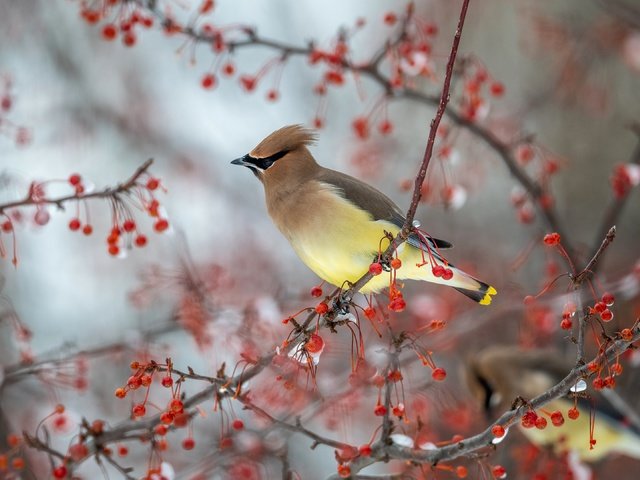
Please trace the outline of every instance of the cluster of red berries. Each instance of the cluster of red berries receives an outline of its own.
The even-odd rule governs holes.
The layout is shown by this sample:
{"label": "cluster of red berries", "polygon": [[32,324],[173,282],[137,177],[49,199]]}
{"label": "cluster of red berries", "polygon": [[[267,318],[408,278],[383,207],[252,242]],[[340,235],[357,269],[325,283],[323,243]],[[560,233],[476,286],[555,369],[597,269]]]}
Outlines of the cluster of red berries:
{"label": "cluster of red berries", "polygon": [[[541,430],[546,428],[548,424],[547,419],[543,416],[537,414],[534,410],[529,410],[522,415],[521,422],[521,426],[527,429],[536,428]],[[547,414],[549,417],[553,426],[558,427],[562,426],[565,422],[564,416],[561,411],[557,410]],[[505,432],[503,427],[499,425],[495,425],[492,429],[492,432],[496,438],[503,436]],[[567,412],[570,419],[574,420],[579,417],[579,412],[574,406]]]}
{"label": "cluster of red berries", "polygon": [[486,93],[494,97],[500,97],[504,95],[505,91],[505,87],[501,82],[491,79],[489,74],[484,66],[477,64],[473,64],[466,68],[464,74],[465,79],[460,102],[461,114],[467,119],[471,121],[475,121],[483,119],[488,113],[489,106],[486,100]]}
{"label": "cluster of red berries", "polygon": [[436,277],[441,278],[445,280],[451,280],[453,276],[453,271],[449,268],[442,265],[436,265],[432,267],[432,274]]}
{"label": "cluster of red berries", "polygon": [[21,437],[16,434],[11,433],[6,436],[6,445],[8,446],[8,450],[0,453],[0,477],[5,478],[15,478],[20,478],[20,473],[25,467],[25,461],[20,452],[22,443]]}
{"label": "cluster of red berries", "polygon": [[[116,22],[109,22],[102,26],[101,32],[102,38],[106,41],[113,41],[117,39],[118,35],[121,35],[122,43],[128,47],[133,47],[137,42],[137,36],[135,31],[136,25],[148,29],[154,25],[154,18],[150,15],[144,15],[141,11],[136,9],[128,13],[123,15],[121,9],[119,9],[120,14],[113,14],[119,18]],[[81,17],[89,24],[96,25],[110,16],[113,9],[121,0],[106,0],[104,7],[93,9],[83,5],[80,11]]]}
{"label": "cluster of red berries", "polygon": [[[148,241],[147,236],[139,232],[135,221],[129,210],[122,205],[123,209],[114,209],[112,229],[107,237],[108,253],[114,257],[120,254],[125,243],[125,237],[131,239],[130,243],[138,247],[144,247]],[[139,197],[144,209],[150,217],[155,218],[153,229],[159,233],[166,231],[169,227],[168,219],[161,217],[159,202],[152,193],[160,187],[160,180],[154,177],[149,177],[145,183],[136,183],[133,188],[138,189],[140,193]],[[80,231],[87,236],[93,234],[93,226],[88,222],[83,225],[80,217],[74,217],[69,222],[68,226],[71,231]],[[76,196],[80,197],[86,193],[86,187],[81,176],[76,173],[68,177],[68,182],[75,190]],[[122,203],[122,199],[114,197],[114,201]],[[124,219],[122,212],[126,212]]]}
{"label": "cluster of red berries", "polygon": [[599,315],[600,319],[605,322],[610,322],[613,318],[613,313],[609,307],[613,306],[615,299],[614,295],[607,292],[602,295],[601,300],[596,302],[592,308],[592,312]]}

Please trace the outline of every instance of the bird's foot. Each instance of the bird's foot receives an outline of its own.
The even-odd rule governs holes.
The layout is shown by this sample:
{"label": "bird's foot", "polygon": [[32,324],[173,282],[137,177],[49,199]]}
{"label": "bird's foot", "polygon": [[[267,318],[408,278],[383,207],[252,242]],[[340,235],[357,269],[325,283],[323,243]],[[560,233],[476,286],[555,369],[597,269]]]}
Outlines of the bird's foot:
{"label": "bird's foot", "polygon": [[337,315],[345,315],[350,312],[350,308],[351,300],[350,296],[345,293],[347,292],[343,292],[333,298],[332,308]]}

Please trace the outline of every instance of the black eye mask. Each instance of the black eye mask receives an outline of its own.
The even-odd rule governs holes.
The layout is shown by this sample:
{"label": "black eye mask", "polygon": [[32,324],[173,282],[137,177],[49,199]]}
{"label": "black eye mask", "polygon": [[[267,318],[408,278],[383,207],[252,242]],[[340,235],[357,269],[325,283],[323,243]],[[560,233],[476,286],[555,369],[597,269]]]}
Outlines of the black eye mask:
{"label": "black eye mask", "polygon": [[268,157],[261,158],[257,158],[253,157],[248,154],[242,159],[248,164],[254,165],[258,169],[264,171],[273,165],[273,163],[288,154],[289,152],[288,150],[284,150]]}

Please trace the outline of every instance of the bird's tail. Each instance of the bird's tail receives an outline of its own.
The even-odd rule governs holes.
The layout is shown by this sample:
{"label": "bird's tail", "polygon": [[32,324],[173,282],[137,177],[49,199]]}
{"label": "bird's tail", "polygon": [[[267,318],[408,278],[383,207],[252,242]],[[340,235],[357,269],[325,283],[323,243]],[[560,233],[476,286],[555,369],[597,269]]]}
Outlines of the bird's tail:
{"label": "bird's tail", "polygon": [[454,275],[450,282],[450,285],[463,294],[481,305],[487,305],[491,304],[492,296],[497,294],[497,290],[491,286],[454,267],[450,267],[454,274]]}
{"label": "bird's tail", "polygon": [[398,272],[401,278],[407,278],[425,281],[444,285],[452,287],[478,303],[482,305],[489,305],[492,300],[492,296],[498,294],[495,288],[479,280],[450,264],[435,251],[429,251],[429,257],[435,261],[435,264],[450,269],[453,275],[448,278],[441,276],[436,276],[433,274],[432,261],[425,264],[423,253],[418,250],[411,248],[404,252],[403,266]]}

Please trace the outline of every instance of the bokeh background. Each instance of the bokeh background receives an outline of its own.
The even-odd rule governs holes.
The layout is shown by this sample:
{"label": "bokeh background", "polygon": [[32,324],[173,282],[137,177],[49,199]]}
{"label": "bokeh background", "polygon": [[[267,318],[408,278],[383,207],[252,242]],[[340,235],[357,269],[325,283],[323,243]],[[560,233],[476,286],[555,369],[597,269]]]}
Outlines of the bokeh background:
{"label": "bokeh background", "polygon": [[[0,361],[7,368],[19,362],[21,349],[28,348],[36,358],[57,358],[81,349],[120,343],[124,351],[89,361],[88,385],[80,391],[29,376],[3,386],[1,404],[11,431],[31,430],[61,400],[69,409],[71,418],[100,416],[114,422],[127,417],[129,403],[116,400],[111,393],[128,378],[127,364],[140,348],[211,375],[224,360],[233,365],[247,335],[235,330],[249,305],[255,309],[270,347],[287,336],[279,320],[311,302],[307,291],[319,281],[298,259],[267,217],[261,187],[248,171],[228,165],[272,131],[290,123],[312,124],[319,102],[312,92],[322,73],[302,58],[291,58],[284,69],[277,103],[265,100],[269,78],[253,94],[243,91],[236,75],[208,91],[199,82],[214,60],[210,51],[153,29],[142,31],[134,48],[101,39],[100,30],[79,18],[79,1],[0,0],[0,74],[11,79],[13,105],[6,119],[29,130],[30,142],[17,146],[10,128],[0,138],[0,203],[23,197],[31,180],[65,179],[76,171],[98,188],[125,180],[146,158],[154,158],[153,171],[167,191],[159,196],[172,226],[170,233],[154,234],[151,222],[140,219],[150,244],[117,259],[107,255],[105,240],[111,224],[108,203],[98,200],[88,203],[95,233],[88,237],[69,231],[68,222],[77,208],[70,203],[66,212],[50,208],[51,221],[42,228],[29,220],[35,209],[24,209],[25,221],[16,230],[19,265],[13,268],[9,257],[0,261],[5,316],[0,319]],[[485,124],[512,133],[511,140],[528,135],[562,161],[552,183],[561,222],[579,252],[586,253],[596,242],[602,216],[613,195],[609,180],[614,165],[630,161],[639,138],[629,127],[640,118],[640,9],[631,1],[523,1],[486,0],[471,3],[460,52],[478,60],[507,88],[503,97],[492,101]],[[454,316],[450,338],[446,330],[432,345],[454,373],[461,362],[455,347],[463,344],[470,353],[492,342],[517,343],[528,333],[561,351],[573,351],[560,332],[537,336],[526,323],[520,300],[544,286],[550,255],[538,242],[547,230],[539,217],[530,225],[520,223],[510,200],[515,182],[495,153],[463,131],[454,143],[458,163],[446,167],[448,180],[465,188],[468,200],[458,208],[446,208],[437,199],[420,207],[418,217],[430,233],[456,244],[451,259],[480,273],[501,291],[492,310],[478,310],[461,298],[430,285],[408,285],[406,296],[413,316]],[[350,77],[345,86],[328,94],[325,123],[313,152],[320,163],[367,180],[406,208],[411,197],[400,185],[415,175],[434,110],[406,100],[389,103],[388,111],[395,128],[391,136],[374,133],[365,142],[356,138],[350,124],[381,94],[378,86],[364,78],[359,88]],[[394,30],[381,20],[388,11],[405,7],[396,1],[220,1],[209,21],[217,25],[240,24],[255,26],[261,36],[301,45],[311,39],[328,44],[341,26],[351,26],[361,17],[368,23],[352,40],[354,58],[367,59]],[[637,193],[633,194],[618,223],[618,236],[601,267],[601,283],[616,282],[629,273],[640,252],[640,219]],[[212,340],[203,347],[178,321],[186,265],[212,286],[210,322],[198,331]],[[416,1],[417,15],[440,27],[434,50],[436,81],[423,81],[420,89],[437,94],[460,2]],[[323,478],[336,470],[331,449],[308,451],[308,441],[290,443],[292,465],[306,478]],[[318,381],[321,394],[328,394],[348,371],[348,337],[338,338],[329,353],[332,375]],[[434,408],[468,404],[463,383],[453,372],[451,381],[424,395]],[[234,58],[239,73],[252,73],[276,54],[263,46],[239,50]],[[355,408],[343,407],[335,431],[353,441],[367,437]],[[180,478],[190,478],[207,449],[192,456],[169,454]],[[12,310],[34,334],[28,347],[17,342],[10,316]],[[196,425],[196,438],[216,438],[215,420],[210,416]],[[630,326],[634,311],[635,283],[626,294],[630,301],[617,325]],[[196,2],[169,2],[177,17],[187,19]],[[32,457],[36,478],[46,478],[46,463]],[[67,193],[65,182],[50,185],[50,195]],[[127,460],[133,465],[146,462],[143,449]],[[537,243],[517,269],[512,267],[533,242]],[[375,358],[376,335],[365,333]],[[434,163],[430,179],[436,186],[441,179]],[[87,464],[87,479],[99,473]],[[11,250],[11,238],[3,234],[3,241]]]}

